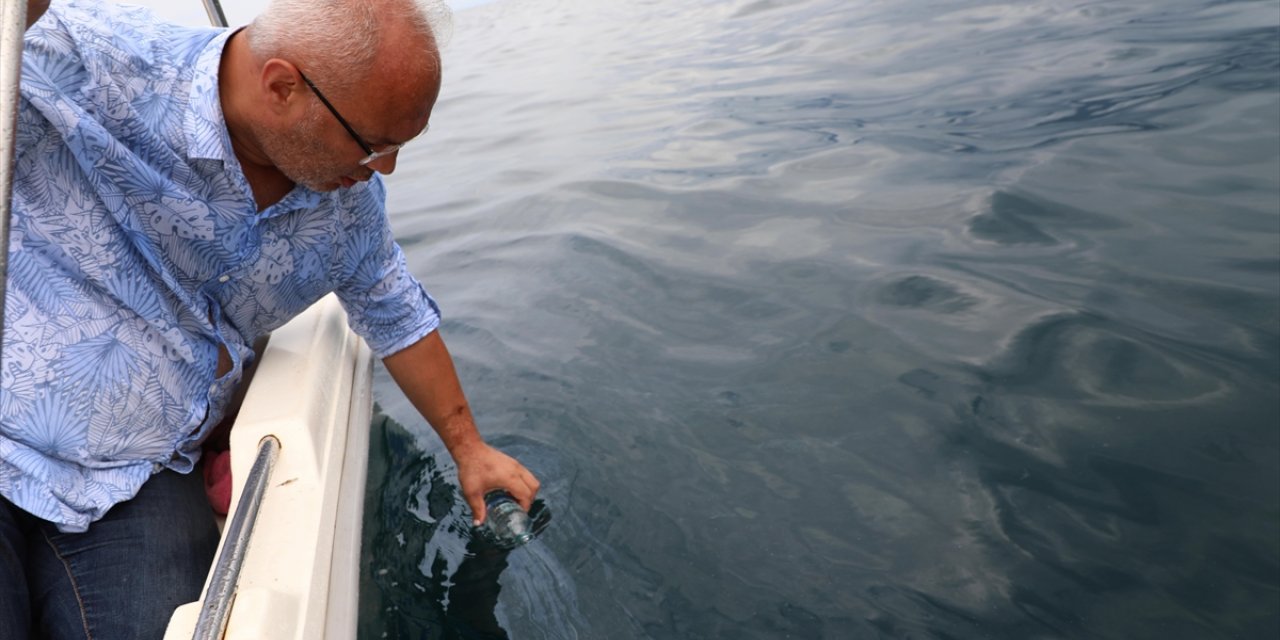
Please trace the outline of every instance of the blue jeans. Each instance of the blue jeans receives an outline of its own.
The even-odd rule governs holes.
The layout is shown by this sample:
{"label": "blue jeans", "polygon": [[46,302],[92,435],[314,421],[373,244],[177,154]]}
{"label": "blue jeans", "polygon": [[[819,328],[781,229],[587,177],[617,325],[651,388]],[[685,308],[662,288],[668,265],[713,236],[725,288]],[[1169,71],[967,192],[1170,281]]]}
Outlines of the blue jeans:
{"label": "blue jeans", "polygon": [[188,475],[165,470],[153,476],[134,499],[115,506],[85,533],[65,534],[0,497],[0,640],[63,639],[124,640],[161,640],[172,612],[178,606],[198,599],[220,538],[198,469]]}

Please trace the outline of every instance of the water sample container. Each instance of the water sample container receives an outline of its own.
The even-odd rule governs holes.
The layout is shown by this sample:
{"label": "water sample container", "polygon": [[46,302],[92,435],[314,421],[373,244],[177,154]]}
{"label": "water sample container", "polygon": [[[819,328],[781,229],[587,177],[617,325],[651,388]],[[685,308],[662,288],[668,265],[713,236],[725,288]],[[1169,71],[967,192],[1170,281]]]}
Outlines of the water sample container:
{"label": "water sample container", "polygon": [[533,539],[534,533],[529,516],[506,491],[496,490],[485,494],[486,519],[480,528],[483,534],[493,542],[503,548],[512,548],[523,545]]}

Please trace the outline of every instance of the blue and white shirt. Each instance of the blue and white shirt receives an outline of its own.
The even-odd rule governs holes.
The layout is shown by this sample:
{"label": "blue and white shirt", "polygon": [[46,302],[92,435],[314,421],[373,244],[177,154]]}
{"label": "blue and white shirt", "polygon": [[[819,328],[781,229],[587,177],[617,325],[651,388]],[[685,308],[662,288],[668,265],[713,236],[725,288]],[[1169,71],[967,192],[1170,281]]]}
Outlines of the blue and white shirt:
{"label": "blue and white shirt", "polygon": [[[439,326],[438,308],[409,271],[388,227],[380,180],[323,194],[298,186],[279,203],[260,212],[232,148],[218,98],[219,61],[230,32],[166,25],[146,10],[86,0],[54,0],[52,8],[26,33],[22,73],[0,397],[0,496],[69,532],[83,531],[115,504],[133,497],[153,472],[165,467],[188,473],[199,458],[199,444],[220,418],[252,352],[252,341],[284,323],[330,291],[337,291],[353,327],[381,358],[412,344]],[[215,378],[220,344],[233,356],[231,372]]]}

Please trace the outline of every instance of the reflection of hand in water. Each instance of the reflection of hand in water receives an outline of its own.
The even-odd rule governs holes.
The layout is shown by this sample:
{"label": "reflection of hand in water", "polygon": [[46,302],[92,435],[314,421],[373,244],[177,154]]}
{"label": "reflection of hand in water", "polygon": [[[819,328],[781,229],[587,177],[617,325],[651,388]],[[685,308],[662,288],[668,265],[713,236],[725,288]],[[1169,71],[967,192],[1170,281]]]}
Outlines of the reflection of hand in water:
{"label": "reflection of hand in water", "polygon": [[[465,557],[452,576],[446,600],[448,604],[446,610],[447,628],[451,633],[445,637],[462,640],[499,639],[509,638],[506,632],[500,625],[495,614],[501,588],[499,578],[508,565],[507,557],[514,549],[504,548],[474,532],[467,544]],[[551,513],[542,500],[535,500],[529,513],[532,531],[536,537],[551,521]]]}

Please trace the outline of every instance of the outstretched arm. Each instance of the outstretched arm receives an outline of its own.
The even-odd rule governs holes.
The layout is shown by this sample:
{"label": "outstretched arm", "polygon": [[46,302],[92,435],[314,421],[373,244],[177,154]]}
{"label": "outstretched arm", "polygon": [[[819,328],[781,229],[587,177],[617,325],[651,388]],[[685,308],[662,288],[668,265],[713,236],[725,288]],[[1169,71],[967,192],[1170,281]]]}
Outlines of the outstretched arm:
{"label": "outstretched arm", "polygon": [[539,488],[539,481],[516,460],[486,444],[479,434],[450,356],[437,330],[405,349],[383,359],[389,373],[411,402],[436,431],[455,461],[464,498],[470,506],[478,524],[486,519],[483,495],[492,490],[505,489],[527,512]]}

